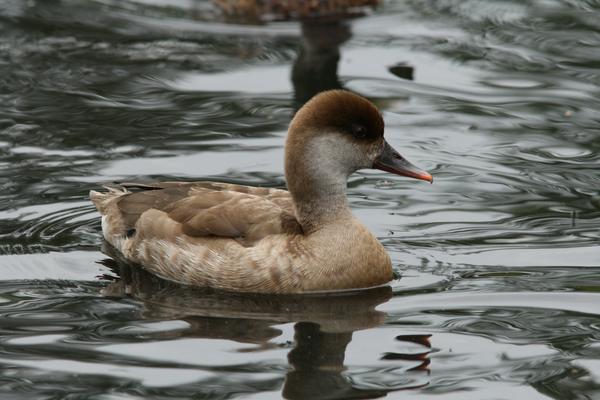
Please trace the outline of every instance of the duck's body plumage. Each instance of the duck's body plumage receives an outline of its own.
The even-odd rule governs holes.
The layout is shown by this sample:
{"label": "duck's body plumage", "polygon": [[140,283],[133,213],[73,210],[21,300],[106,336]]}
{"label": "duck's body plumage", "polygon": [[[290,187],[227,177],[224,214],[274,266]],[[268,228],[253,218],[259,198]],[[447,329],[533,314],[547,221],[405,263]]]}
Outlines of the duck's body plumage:
{"label": "duck's body plumage", "polygon": [[392,279],[390,259],[378,241],[354,217],[342,219],[321,230],[305,235],[294,215],[293,203],[289,191],[210,182],[165,182],[153,184],[124,184],[105,193],[92,192],[91,198],[103,215],[103,231],[105,238],[129,260],[140,264],[163,278],[187,284],[230,290],[253,292],[293,293],[326,290],[336,281],[336,289],[373,286]]}
{"label": "duck's body plumage", "polygon": [[[318,96],[300,110],[291,125],[286,146],[286,175],[290,191],[213,182],[165,182],[150,184],[130,183],[109,187],[107,192],[91,192],[89,196],[101,214],[104,238],[130,261],[140,264],[153,273],[166,279],[186,284],[235,291],[271,293],[295,293],[375,286],[391,281],[393,275],[390,258],[380,243],[350,212],[346,199],[346,179],[355,169],[374,166],[384,155],[386,143],[383,139],[383,122],[375,107],[364,98],[342,91],[332,91]],[[353,132],[357,129],[360,135],[349,136],[344,132],[346,121]],[[336,107],[349,113],[347,122]],[[430,180],[430,175],[417,176],[411,169],[410,175]]]}

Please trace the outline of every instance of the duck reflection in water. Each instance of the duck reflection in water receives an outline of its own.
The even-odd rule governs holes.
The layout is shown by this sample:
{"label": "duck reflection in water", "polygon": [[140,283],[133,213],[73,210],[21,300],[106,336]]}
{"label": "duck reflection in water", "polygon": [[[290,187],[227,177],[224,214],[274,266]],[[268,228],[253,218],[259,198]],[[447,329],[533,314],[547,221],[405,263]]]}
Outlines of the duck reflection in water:
{"label": "duck reflection in water", "polygon": [[[293,86],[296,110],[298,109],[315,95],[323,91],[344,88],[338,74],[338,67],[341,56],[340,47],[352,37],[351,20],[361,17],[381,4],[381,0],[346,0],[310,2],[294,1],[283,2],[274,0],[257,1],[253,0],[212,0],[214,4],[221,10],[227,21],[252,25],[270,20],[298,20],[301,28],[300,48],[292,66],[291,79]],[[390,73],[402,79],[413,80],[414,68],[404,61],[387,67]]]}
{"label": "duck reflection in water", "polygon": [[260,351],[282,346],[272,340],[283,333],[277,326],[286,323],[295,323],[293,348],[288,354],[289,367],[283,383],[282,396],[287,399],[362,399],[382,397],[392,391],[420,388],[428,384],[429,365],[430,335],[399,335],[396,340],[415,345],[425,351],[402,353],[390,352],[379,355],[379,363],[383,363],[386,370],[392,368],[402,372],[397,381],[382,387],[373,387],[354,382],[344,365],[346,349],[356,331],[377,327],[384,322],[385,314],[376,310],[377,306],[389,300],[393,293],[389,286],[354,291],[317,294],[270,296],[223,292],[207,289],[189,287],[166,281],[148,273],[139,266],[124,263],[109,245],[105,243],[103,251],[112,257],[101,262],[116,273],[117,277],[105,277],[113,281],[102,291],[106,297],[130,297],[143,303],[142,318],[186,321],[191,328],[181,331],[172,331],[160,334],[162,339],[189,337],[232,340],[241,343],[251,343],[259,346],[251,351]]}
{"label": "duck reflection in water", "polygon": [[[301,30],[302,34],[301,47],[292,67],[291,79],[293,84],[295,100],[297,109],[320,92],[333,89],[344,89],[343,85],[338,75],[338,67],[341,56],[340,47],[351,38],[352,32],[348,17],[341,16],[336,18],[318,19],[309,19],[301,21]],[[388,67],[388,71],[401,79],[412,80],[414,75],[414,68],[406,63],[401,62]]]}
{"label": "duck reflection in water", "polygon": [[301,48],[293,64],[291,77],[294,90],[296,104],[298,108],[319,92],[327,90],[343,88],[338,76],[338,65],[340,58],[340,46],[351,37],[351,28],[347,20],[342,18],[322,21],[305,21],[301,23],[302,35]]}

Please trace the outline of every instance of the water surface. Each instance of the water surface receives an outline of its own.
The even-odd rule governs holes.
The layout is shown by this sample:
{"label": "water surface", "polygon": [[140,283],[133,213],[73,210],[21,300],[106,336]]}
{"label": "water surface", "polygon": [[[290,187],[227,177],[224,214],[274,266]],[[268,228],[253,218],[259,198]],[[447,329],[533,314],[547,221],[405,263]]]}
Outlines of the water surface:
{"label": "water surface", "polygon": [[[592,1],[388,1],[367,17],[323,23],[273,22],[251,25],[219,19],[209,2],[187,0],[7,1],[0,3],[0,341],[1,397],[46,399],[333,398],[588,399],[600,398],[600,116],[600,5]],[[384,243],[400,277],[390,288],[325,296],[287,297],[235,296],[172,285],[111,259],[103,253],[99,216],[87,200],[87,191],[111,180],[206,179],[283,188],[283,140],[293,112],[316,91],[334,87],[350,89],[373,100],[385,114],[387,140],[411,161],[435,175],[434,186],[375,171],[361,171],[350,178],[348,195],[354,212]]]}

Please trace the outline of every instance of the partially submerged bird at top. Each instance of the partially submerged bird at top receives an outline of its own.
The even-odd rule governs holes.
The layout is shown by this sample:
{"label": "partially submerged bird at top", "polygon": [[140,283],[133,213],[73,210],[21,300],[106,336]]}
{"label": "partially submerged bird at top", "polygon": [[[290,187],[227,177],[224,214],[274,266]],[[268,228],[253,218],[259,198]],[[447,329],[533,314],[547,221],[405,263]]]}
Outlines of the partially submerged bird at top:
{"label": "partially submerged bird at top", "polygon": [[380,0],[330,0],[308,1],[254,0],[212,0],[212,3],[220,9],[224,16],[235,19],[249,22],[254,21],[285,20],[295,19],[298,20],[312,20],[353,17],[363,15],[373,8],[379,5]]}
{"label": "partially submerged bird at top", "polygon": [[102,216],[103,237],[128,260],[140,264],[149,271],[165,279],[185,284],[232,291],[266,293],[300,293],[370,287],[387,283],[394,277],[390,257],[375,236],[351,213],[346,197],[347,177],[359,169],[372,168],[431,182],[431,175],[415,167],[394,150],[384,139],[384,122],[377,108],[365,98],[347,91],[333,90],[316,95],[298,111],[290,124],[285,149],[285,173],[288,190],[265,188],[213,182],[163,182],[146,184],[129,183],[107,188],[106,192],[90,191],[90,197]]}

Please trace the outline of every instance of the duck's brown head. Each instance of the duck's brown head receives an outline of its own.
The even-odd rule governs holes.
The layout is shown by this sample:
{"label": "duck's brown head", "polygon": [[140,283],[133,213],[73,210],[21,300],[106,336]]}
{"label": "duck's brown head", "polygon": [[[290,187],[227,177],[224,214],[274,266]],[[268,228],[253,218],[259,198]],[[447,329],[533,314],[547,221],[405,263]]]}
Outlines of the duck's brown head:
{"label": "duck's brown head", "polygon": [[369,100],[345,90],[333,90],[320,93],[314,97],[299,110],[290,125],[286,147],[286,176],[290,190],[294,191],[294,180],[306,187],[310,185],[326,186],[341,183],[345,186],[347,177],[356,170],[364,168],[374,168],[401,175],[432,182],[432,175],[419,169],[406,160],[384,140],[384,122],[378,110]]}

